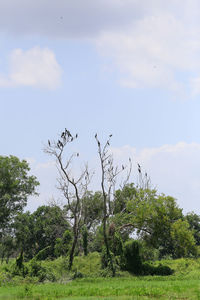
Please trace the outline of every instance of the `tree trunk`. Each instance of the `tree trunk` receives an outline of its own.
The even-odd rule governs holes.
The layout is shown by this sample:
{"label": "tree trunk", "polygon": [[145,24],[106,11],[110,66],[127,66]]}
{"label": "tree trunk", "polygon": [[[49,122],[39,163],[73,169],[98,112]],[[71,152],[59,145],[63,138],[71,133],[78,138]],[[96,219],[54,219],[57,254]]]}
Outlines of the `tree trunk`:
{"label": "tree trunk", "polygon": [[112,276],[115,277],[115,268],[114,268],[112,256],[110,252],[108,239],[106,231],[106,220],[103,221],[103,226],[104,242],[106,247],[106,251],[108,262],[110,265],[110,267],[112,272]]}
{"label": "tree trunk", "polygon": [[70,252],[69,261],[68,269],[71,270],[73,264],[74,254],[77,242],[77,238],[79,237],[75,236],[74,237],[74,238],[71,250]]}

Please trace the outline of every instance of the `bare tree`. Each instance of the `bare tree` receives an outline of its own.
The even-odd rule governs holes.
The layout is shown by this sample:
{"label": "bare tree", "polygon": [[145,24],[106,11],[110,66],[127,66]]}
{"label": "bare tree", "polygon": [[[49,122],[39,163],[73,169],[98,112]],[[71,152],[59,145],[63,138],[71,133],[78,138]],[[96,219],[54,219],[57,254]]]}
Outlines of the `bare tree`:
{"label": "bare tree", "polygon": [[138,162],[137,164],[138,172],[138,182],[137,187],[144,190],[150,189],[152,187],[151,182],[151,180],[148,174],[146,173],[148,172],[143,173],[142,170],[141,166]]}
{"label": "bare tree", "polygon": [[69,263],[68,268],[71,269],[73,263],[74,255],[80,233],[83,208],[82,205],[82,199],[87,192],[90,179],[90,175],[88,171],[88,167],[86,164],[80,174],[75,178],[72,173],[71,169],[73,160],[79,157],[79,153],[73,153],[69,156],[65,154],[68,147],[72,142],[78,138],[78,133],[73,137],[69,130],[65,129],[61,134],[57,142],[48,140],[48,145],[45,147],[44,152],[56,158],[57,167],[59,172],[60,176],[58,180],[59,185],[58,187],[67,201],[67,207],[73,230],[73,240],[69,255]]}
{"label": "bare tree", "polygon": [[95,137],[97,144],[99,157],[100,161],[101,171],[101,186],[103,198],[103,219],[102,221],[103,225],[104,245],[105,243],[106,252],[108,263],[110,266],[112,273],[113,276],[115,276],[115,268],[113,258],[110,250],[107,231],[109,217],[113,215],[113,209],[112,200],[114,195],[117,176],[123,171],[124,171],[125,168],[122,164],[122,168],[119,169],[117,165],[115,168],[113,161],[113,156],[109,150],[111,136],[110,134],[108,139],[104,145],[101,145],[101,144],[96,133]]}

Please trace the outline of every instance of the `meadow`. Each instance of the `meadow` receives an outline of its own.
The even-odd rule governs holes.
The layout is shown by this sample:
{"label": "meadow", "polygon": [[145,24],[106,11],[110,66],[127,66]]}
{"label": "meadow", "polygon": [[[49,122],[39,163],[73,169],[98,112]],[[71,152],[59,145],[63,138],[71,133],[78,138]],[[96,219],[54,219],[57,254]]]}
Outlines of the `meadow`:
{"label": "meadow", "polygon": [[[96,255],[87,258],[81,257],[77,257],[74,266],[73,273],[69,274],[63,269],[64,260],[60,258],[54,261],[43,262],[49,270],[54,270],[56,279],[55,283],[45,279],[42,283],[37,281],[36,278],[23,278],[16,276],[10,280],[3,278],[3,270],[7,270],[4,263],[1,267],[1,276],[0,299],[25,299],[44,300],[63,299],[84,300],[88,299],[92,300],[96,299],[111,300],[117,299],[121,300],[138,299],[200,299],[200,259],[191,259],[165,260],[161,263],[167,265],[174,269],[174,274],[169,276],[134,276],[127,272],[118,272],[117,278],[105,277],[101,277],[107,275],[102,273],[100,278],[100,265]],[[82,278],[73,279],[74,274],[81,274]],[[154,263],[159,264],[160,262]]]}

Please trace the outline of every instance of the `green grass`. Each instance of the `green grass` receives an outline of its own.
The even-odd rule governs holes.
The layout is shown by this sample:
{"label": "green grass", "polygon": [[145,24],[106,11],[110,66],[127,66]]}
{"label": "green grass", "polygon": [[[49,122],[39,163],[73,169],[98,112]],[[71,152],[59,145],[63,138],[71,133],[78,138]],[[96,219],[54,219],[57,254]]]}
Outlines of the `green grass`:
{"label": "green grass", "polygon": [[[105,300],[146,299],[200,299],[200,259],[190,259],[168,260],[162,261],[162,264],[167,265],[174,269],[175,273],[170,276],[150,276],[140,277],[132,276],[126,272],[121,272],[119,277],[113,278],[103,278],[101,277],[95,278],[100,273],[100,263],[98,254],[93,254],[86,258],[82,257],[77,257],[74,262],[73,272],[70,275],[66,270],[66,262],[63,258],[53,261],[45,261],[43,263],[47,269],[51,270],[53,269],[58,279],[58,282],[34,283],[35,278],[32,278],[32,283],[29,282],[30,278],[22,280],[22,277],[16,277],[11,280],[6,282],[2,274],[10,267],[4,265],[0,267],[0,281],[2,285],[0,288],[0,300],[9,299],[13,300],[22,299],[47,300],[60,299],[87,300],[101,299]],[[81,279],[71,280],[71,276],[74,271],[81,272],[85,277]],[[155,263],[159,264],[160,262]]]}
{"label": "green grass", "polygon": [[175,278],[151,277],[141,278],[130,277],[126,278],[113,278],[81,279],[70,282],[66,284],[58,284],[58,283],[14,286],[4,287],[0,287],[0,299],[35,299],[39,300],[62,299],[126,299],[200,299],[200,289],[199,280],[176,280]]}

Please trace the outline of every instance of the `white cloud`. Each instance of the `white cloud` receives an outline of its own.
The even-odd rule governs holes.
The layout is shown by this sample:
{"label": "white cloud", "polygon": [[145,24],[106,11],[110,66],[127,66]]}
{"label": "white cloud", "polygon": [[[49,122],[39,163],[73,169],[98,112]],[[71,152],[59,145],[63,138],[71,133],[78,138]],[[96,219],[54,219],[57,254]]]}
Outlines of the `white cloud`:
{"label": "white cloud", "polygon": [[30,86],[37,87],[42,87],[50,89],[55,89],[60,85],[61,81],[61,68],[57,62],[55,56],[53,52],[47,48],[34,47],[24,52],[22,49],[17,49],[13,50],[9,57],[9,69],[8,74],[0,74],[0,87]]}
{"label": "white cloud", "polygon": [[197,78],[193,78],[190,80],[190,84],[192,92],[194,96],[200,94],[200,77],[195,77]]}
{"label": "white cloud", "polygon": [[149,87],[163,87],[168,89],[177,91],[182,90],[184,85],[190,88],[190,79],[194,72],[200,73],[199,53],[200,49],[199,37],[199,33],[196,28],[190,26],[175,15],[163,12],[160,12],[158,16],[150,15],[145,17],[135,22],[131,25],[121,31],[117,30],[105,31],[101,35],[96,41],[99,51],[105,55],[112,58],[112,63],[123,73],[121,83],[125,86],[136,88]]}
{"label": "white cloud", "polygon": [[[199,38],[200,32],[199,28],[200,22],[200,5],[198,0],[170,0],[166,1],[160,0],[87,0],[83,1],[75,0],[71,1],[61,0],[57,1],[49,0],[6,0],[0,0],[0,32],[17,35],[29,35],[45,36],[53,38],[82,39],[93,41],[97,46],[101,54],[108,56],[114,66],[118,68],[121,73],[119,82],[124,86],[134,88],[156,87],[163,88],[184,93],[188,92],[193,95],[200,93],[195,82],[200,77],[200,45]],[[2,85],[8,84],[4,77],[0,79]]]}
{"label": "white cloud", "polygon": [[172,145],[166,145],[156,148],[146,148],[139,151],[135,148],[128,146],[120,148],[112,148],[117,161],[121,163],[125,161],[129,156],[133,158],[134,166],[134,181],[137,173],[137,168],[136,163],[139,162],[144,170],[149,174],[152,184],[158,188],[159,192],[162,192],[168,195],[174,196],[177,200],[180,207],[184,209],[185,213],[192,210],[199,214],[200,208],[200,144],[194,143],[189,144],[182,142]]}

